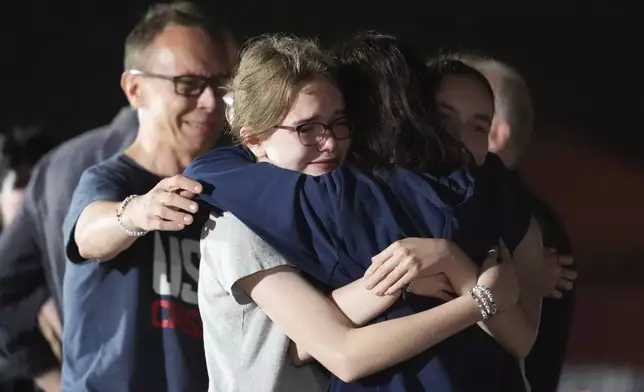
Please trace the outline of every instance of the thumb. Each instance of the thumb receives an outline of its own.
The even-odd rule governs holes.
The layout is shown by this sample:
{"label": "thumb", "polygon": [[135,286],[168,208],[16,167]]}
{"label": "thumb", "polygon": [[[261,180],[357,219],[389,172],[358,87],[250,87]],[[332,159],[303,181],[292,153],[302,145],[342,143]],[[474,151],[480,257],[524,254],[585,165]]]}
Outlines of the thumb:
{"label": "thumb", "polygon": [[488,254],[482,266],[482,270],[486,270],[489,268],[498,264],[498,257],[499,253],[497,249],[492,249],[488,251]]}

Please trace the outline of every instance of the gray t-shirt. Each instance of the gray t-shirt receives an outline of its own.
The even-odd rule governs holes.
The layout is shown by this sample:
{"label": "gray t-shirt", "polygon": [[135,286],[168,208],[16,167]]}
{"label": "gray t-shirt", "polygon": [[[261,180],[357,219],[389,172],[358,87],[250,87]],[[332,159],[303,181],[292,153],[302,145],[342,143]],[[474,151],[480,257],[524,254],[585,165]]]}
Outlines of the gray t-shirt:
{"label": "gray t-shirt", "polygon": [[198,302],[203,322],[206,357],[210,382],[209,392],[320,392],[326,389],[327,379],[314,366],[294,367],[288,357],[289,338],[268,317],[256,303],[242,290],[236,284],[240,279],[261,271],[288,264],[285,259],[233,215],[227,213],[217,218],[211,216],[204,228],[200,245],[201,257],[198,291]]}

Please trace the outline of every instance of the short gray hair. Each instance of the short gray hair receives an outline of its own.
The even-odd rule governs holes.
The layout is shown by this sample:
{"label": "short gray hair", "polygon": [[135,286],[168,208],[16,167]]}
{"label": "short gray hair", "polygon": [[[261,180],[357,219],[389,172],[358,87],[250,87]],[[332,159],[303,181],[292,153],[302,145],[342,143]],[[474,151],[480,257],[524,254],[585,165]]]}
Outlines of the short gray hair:
{"label": "short gray hair", "polygon": [[227,42],[231,39],[230,34],[225,27],[219,25],[207,14],[206,9],[195,2],[187,1],[175,1],[177,2],[153,4],[135,26],[126,38],[124,56],[124,70],[126,71],[140,67],[145,58],[145,53],[157,37],[167,26],[178,26],[201,29],[209,35],[213,40],[221,43],[228,47]]}

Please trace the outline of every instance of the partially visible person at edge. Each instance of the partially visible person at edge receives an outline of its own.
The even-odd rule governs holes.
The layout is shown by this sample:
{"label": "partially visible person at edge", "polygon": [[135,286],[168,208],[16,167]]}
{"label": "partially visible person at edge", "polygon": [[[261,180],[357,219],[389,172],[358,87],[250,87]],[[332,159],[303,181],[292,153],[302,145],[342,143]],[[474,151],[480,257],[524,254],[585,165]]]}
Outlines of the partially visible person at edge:
{"label": "partially visible person at edge", "polygon": [[[498,243],[501,228],[494,226],[494,218],[501,212],[492,208],[483,211],[490,214],[489,225],[476,232],[474,223],[465,221],[466,230],[459,233],[454,227],[453,205],[469,197],[468,178],[464,172],[437,179],[429,175],[418,175],[399,166],[415,167],[417,172],[452,169],[461,165],[460,148],[449,136],[439,130],[433,131],[426,116],[427,99],[417,90],[423,88],[415,77],[426,74],[425,66],[415,54],[405,49],[404,56],[396,46],[401,44],[390,36],[368,35],[356,37],[343,51],[344,83],[352,83],[354,96],[346,101],[349,115],[363,113],[369,116],[355,116],[352,121],[364,121],[370,116],[385,129],[365,127],[376,134],[363,133],[353,144],[354,155],[361,145],[362,158],[359,162],[386,179],[388,186],[350,165],[340,165],[331,173],[315,178],[278,168],[272,165],[250,163],[251,155],[238,147],[215,150],[196,160],[186,171],[186,175],[199,179],[207,186],[202,198],[215,207],[230,211],[256,233],[305,272],[334,289],[361,278],[366,273],[382,284],[367,284],[381,293],[387,293],[405,286],[416,274],[401,274],[405,267],[398,268],[399,257],[391,257],[391,249],[402,249],[404,254],[414,253],[405,244],[414,243],[413,239],[400,240],[378,257],[387,267],[368,270],[365,261],[402,237],[462,236],[465,251],[480,263],[488,249]],[[522,390],[524,386],[518,367],[513,378],[500,371],[506,364],[506,353],[476,327],[450,338],[451,343],[437,346],[404,364],[355,383],[345,384],[336,379],[332,383],[332,389],[353,390],[376,387],[403,391],[412,384],[420,388],[432,386],[438,390]],[[509,314],[516,322],[497,336],[511,337],[503,345],[524,356],[532,344],[538,321],[540,297],[533,294],[541,283],[540,233],[534,222],[528,231],[529,216],[522,227],[527,239],[512,246],[518,256],[525,292],[520,305],[494,319],[504,328]],[[395,305],[386,313],[385,318],[397,317],[440,304],[411,296]],[[402,76],[381,87],[382,73],[381,68],[396,67]],[[483,353],[485,367],[471,355],[474,350]],[[406,111],[391,107],[391,103],[409,105]],[[366,96],[385,100],[381,103],[365,100]],[[422,257],[412,258],[422,265],[418,268],[423,274]],[[411,73],[405,61],[411,60],[414,67]],[[375,89],[376,94],[365,94],[369,86]],[[347,66],[353,54],[354,69]],[[393,62],[381,57],[388,54],[394,58]],[[233,99],[234,113],[240,109]],[[358,361],[351,361],[358,369],[362,364]],[[392,114],[403,113],[404,120]],[[264,205],[274,205],[268,211]],[[404,146],[413,151],[405,153]],[[465,211],[474,211],[470,205]],[[355,106],[348,103],[355,99]],[[461,193],[451,191],[450,186]]]}
{"label": "partially visible person at edge", "polygon": [[[0,370],[0,390],[8,392],[17,391],[26,392],[34,389],[34,379],[37,386],[47,392],[60,391],[60,372],[58,368],[57,360],[48,348],[43,335],[49,335],[50,330],[47,324],[40,325],[35,313],[27,311],[42,304],[38,297],[43,293],[38,292],[29,296],[2,296],[0,303]],[[12,226],[24,200],[26,187],[37,163],[55,144],[44,132],[44,127],[37,125],[18,126],[0,137],[1,150],[0,161],[0,215],[2,219],[2,229],[7,230]],[[24,358],[22,348],[17,342],[28,334],[33,335],[45,353],[44,358]],[[11,271],[6,271],[7,276],[21,274],[21,265],[10,265]],[[15,287],[25,293],[32,289],[26,284]],[[60,321],[51,326],[56,332],[60,331]],[[1,279],[0,290],[9,283]],[[30,234],[22,231],[22,237]],[[45,306],[48,310],[51,304]],[[4,266],[0,265],[0,271]]]}
{"label": "partially visible person at edge", "polygon": [[[517,186],[507,169],[496,155],[488,153],[489,143],[488,138],[493,121],[495,102],[493,91],[487,79],[480,72],[457,59],[452,55],[433,58],[428,61],[428,71],[435,83],[431,91],[435,94],[437,106],[435,109],[439,114],[444,128],[454,135],[460,138],[472,153],[482,170],[491,170],[500,179],[499,186]],[[566,283],[567,271],[560,269],[561,274],[548,274],[549,280],[545,288],[544,296],[552,293],[552,288],[559,284]],[[545,257],[549,256],[546,249]]]}
{"label": "partially visible person at edge", "polygon": [[[6,373],[18,377],[31,378],[39,376],[39,385],[47,392],[60,389],[60,376],[59,363],[49,344],[53,344],[54,350],[58,349],[62,338],[60,327],[62,294],[62,283],[65,266],[65,259],[61,227],[71,201],[73,192],[83,171],[94,164],[103,161],[131,144],[134,139],[138,125],[137,113],[130,108],[123,108],[110,124],[84,133],[66,142],[44,157],[39,163],[25,191],[24,201],[13,224],[4,230],[0,241],[0,303],[4,304],[10,301],[14,305],[0,308],[1,350],[10,354],[11,360],[2,364],[9,366]],[[228,41],[232,60],[237,49],[231,35]],[[36,319],[45,330],[50,332],[45,340],[40,330],[34,327]]]}
{"label": "partially visible person at edge", "polygon": [[221,85],[230,71],[227,34],[211,22],[194,3],[165,3],[152,6],[127,37],[121,86],[131,106],[136,110],[139,124],[135,140],[124,152],[91,167],[84,172],[75,191],[63,228],[65,248],[68,259],[63,288],[64,329],[63,334],[63,390],[68,391],[206,391],[208,384],[203,345],[201,321],[197,306],[197,283],[199,263],[199,234],[205,218],[192,199],[200,190],[199,184],[180,175],[186,165],[196,156],[212,148],[220,137],[224,124]]}
{"label": "partially visible person at edge", "polygon": [[564,227],[553,210],[523,183],[516,168],[522,155],[528,147],[534,124],[534,110],[528,87],[519,73],[507,64],[493,59],[472,55],[462,54],[455,56],[479,71],[486,77],[495,93],[495,104],[497,108],[489,135],[489,151],[499,156],[511,171],[510,180],[523,191],[532,212],[538,222],[543,234],[544,256],[549,279],[545,288],[547,294],[544,300],[537,340],[526,361],[526,370],[533,392],[556,392],[565,359],[574,309],[574,281],[577,277],[572,255],[572,246]]}

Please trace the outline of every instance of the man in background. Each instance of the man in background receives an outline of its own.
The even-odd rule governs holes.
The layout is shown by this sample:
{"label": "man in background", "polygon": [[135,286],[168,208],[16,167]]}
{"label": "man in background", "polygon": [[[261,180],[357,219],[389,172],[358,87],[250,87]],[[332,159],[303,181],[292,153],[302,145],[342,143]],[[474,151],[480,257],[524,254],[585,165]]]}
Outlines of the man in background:
{"label": "man in background", "polygon": [[[34,382],[46,392],[55,392],[60,390],[60,382],[59,359],[48,346],[48,341],[55,342],[55,335],[60,336],[61,326],[57,317],[48,322],[41,323],[34,315],[49,295],[42,275],[35,274],[30,281],[20,280],[12,283],[0,278],[0,292],[12,292],[17,295],[3,295],[0,300],[0,323],[3,327],[0,331],[0,380],[5,380],[0,386],[0,391],[7,392],[17,391],[24,392],[34,390]],[[54,146],[54,142],[47,137],[40,126],[16,127],[6,134],[0,136],[0,213],[3,230],[10,230],[23,204],[26,188],[37,162]],[[14,265],[5,270],[0,263],[0,276],[25,276],[32,273],[22,265]],[[36,358],[27,359],[21,345],[15,343],[28,340],[30,345],[39,349],[43,353]],[[42,317],[47,317],[52,308],[52,300],[42,307]],[[18,230],[22,236],[28,237],[30,233]]]}

